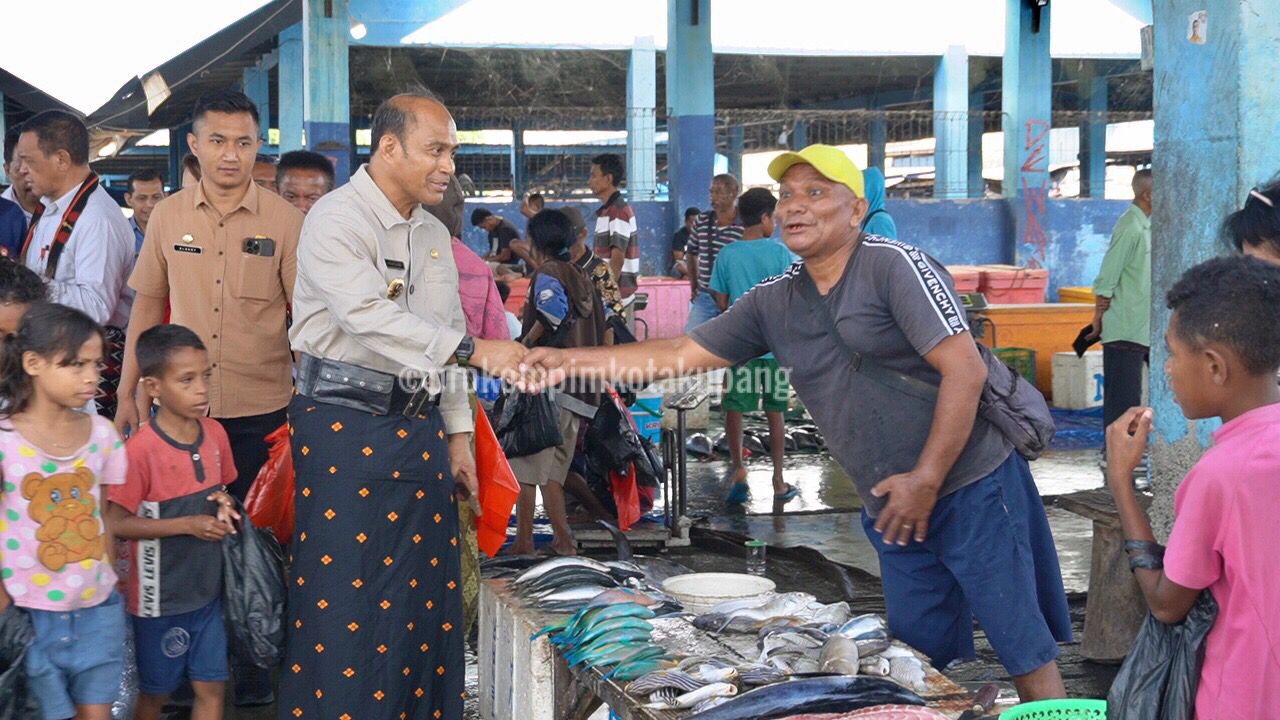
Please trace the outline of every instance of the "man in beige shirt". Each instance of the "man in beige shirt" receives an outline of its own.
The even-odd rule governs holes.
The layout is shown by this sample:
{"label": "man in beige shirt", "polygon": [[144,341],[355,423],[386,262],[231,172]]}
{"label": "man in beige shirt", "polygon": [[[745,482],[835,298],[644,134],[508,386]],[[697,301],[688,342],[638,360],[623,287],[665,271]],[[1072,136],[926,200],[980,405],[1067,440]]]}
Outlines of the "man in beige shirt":
{"label": "man in beige shirt", "polygon": [[470,447],[472,420],[467,398],[466,364],[494,374],[514,372],[525,350],[514,342],[467,337],[449,231],[421,206],[441,203],[453,172],[458,141],[454,121],[440,101],[422,95],[401,95],[384,102],[373,115],[371,160],[345,185],[319,199],[307,215],[299,250],[292,346],[300,357],[296,394],[289,407],[297,488],[293,582],[289,583],[288,641],[278,707],[289,717],[429,718],[459,720],[464,686],[463,607],[456,498],[476,495],[476,470]]}

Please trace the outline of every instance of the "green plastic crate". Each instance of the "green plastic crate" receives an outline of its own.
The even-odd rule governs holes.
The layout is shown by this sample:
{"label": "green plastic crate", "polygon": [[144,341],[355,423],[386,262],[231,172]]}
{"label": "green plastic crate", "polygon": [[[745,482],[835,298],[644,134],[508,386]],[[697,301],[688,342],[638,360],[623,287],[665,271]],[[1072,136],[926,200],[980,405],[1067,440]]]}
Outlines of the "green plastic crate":
{"label": "green plastic crate", "polygon": [[1004,712],[999,716],[999,720],[1105,720],[1107,713],[1107,704],[1105,700],[1087,699],[1054,699],[1021,704]]}
{"label": "green plastic crate", "polygon": [[1015,370],[1032,385],[1036,385],[1036,350],[1028,348],[1006,347],[992,349],[991,353]]}

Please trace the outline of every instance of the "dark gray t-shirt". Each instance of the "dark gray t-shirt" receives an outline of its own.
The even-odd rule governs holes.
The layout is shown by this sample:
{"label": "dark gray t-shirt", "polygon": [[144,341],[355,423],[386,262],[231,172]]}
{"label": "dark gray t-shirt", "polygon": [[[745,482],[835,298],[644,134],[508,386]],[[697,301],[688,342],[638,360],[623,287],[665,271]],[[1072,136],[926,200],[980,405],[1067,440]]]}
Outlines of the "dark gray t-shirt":
{"label": "dark gray t-shirt", "polygon": [[[838,340],[829,334],[822,319],[810,310],[797,283],[802,263],[797,262],[785,274],[763,281],[720,316],[691,331],[696,343],[720,357],[738,363],[771,351],[791,373],[791,384],[823,432],[828,448],[854,482],[868,512],[875,517],[888,500],[871,496],[871,490],[879,481],[913,469],[931,430],[934,405],[886,386],[856,371]],[[824,298],[846,346],[883,366],[936,385],[941,376],[922,358],[942,340],[969,330],[949,274],[938,262],[911,245],[877,236],[865,236],[841,279]],[[966,446],[946,478],[939,495],[947,495],[990,474],[1010,455],[1012,446],[997,429],[978,417]]]}

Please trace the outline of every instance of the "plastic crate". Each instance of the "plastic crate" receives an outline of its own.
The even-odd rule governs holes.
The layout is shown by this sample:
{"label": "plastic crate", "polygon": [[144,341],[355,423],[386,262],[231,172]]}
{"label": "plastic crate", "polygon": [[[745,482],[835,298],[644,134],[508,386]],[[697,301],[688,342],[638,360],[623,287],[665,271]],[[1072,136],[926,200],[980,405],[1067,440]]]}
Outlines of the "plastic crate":
{"label": "plastic crate", "polygon": [[955,289],[958,294],[964,294],[975,293],[979,291],[981,273],[979,267],[967,265],[951,265],[946,268],[952,277]]}
{"label": "plastic crate", "polygon": [[1048,270],[1041,268],[1028,268],[1006,265],[982,265],[980,269],[980,278],[979,291],[983,293],[990,304],[1031,304],[1044,302],[1049,279]]}
{"label": "plastic crate", "polygon": [[1054,699],[1021,704],[1004,712],[999,716],[999,720],[1105,720],[1107,713],[1107,704],[1106,700],[1082,699]]}
{"label": "plastic crate", "polygon": [[1066,287],[1060,288],[1058,294],[1060,303],[1072,303],[1095,304],[1095,296],[1090,286],[1083,286],[1081,287]]}
{"label": "plastic crate", "polygon": [[1007,347],[992,349],[992,354],[1019,373],[1025,379],[1032,384],[1036,385],[1036,351],[1029,348]]}

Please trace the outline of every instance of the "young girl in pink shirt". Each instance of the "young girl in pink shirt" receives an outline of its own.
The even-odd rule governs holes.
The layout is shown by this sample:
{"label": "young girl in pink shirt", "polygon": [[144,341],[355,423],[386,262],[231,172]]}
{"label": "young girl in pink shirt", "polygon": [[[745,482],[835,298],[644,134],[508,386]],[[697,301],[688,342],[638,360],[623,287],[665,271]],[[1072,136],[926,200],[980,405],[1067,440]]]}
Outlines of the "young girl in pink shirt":
{"label": "young girl in pink shirt", "polygon": [[[1273,718],[1280,714],[1280,563],[1275,554],[1280,545],[1280,388],[1275,380],[1280,361],[1280,267],[1247,257],[1213,259],[1186,272],[1168,294],[1168,305],[1173,311],[1166,336],[1169,355],[1165,372],[1186,419],[1222,418],[1223,426],[1214,433],[1214,442],[1181,483],[1175,498],[1175,519],[1161,568],[1133,570],[1153,615],[1164,624],[1183,621],[1203,589],[1210,590],[1220,609],[1207,641],[1195,703],[1197,720]],[[1154,415],[1150,408],[1134,407],[1107,429],[1108,483],[1116,501],[1127,540],[1155,542],[1151,527],[1134,494],[1131,476],[1147,445]]]}

